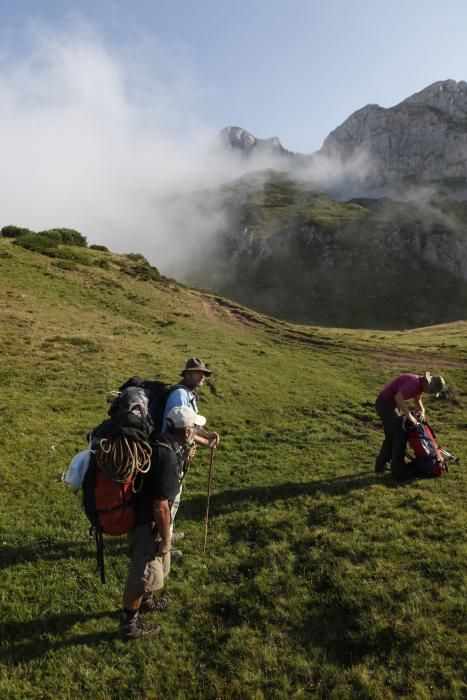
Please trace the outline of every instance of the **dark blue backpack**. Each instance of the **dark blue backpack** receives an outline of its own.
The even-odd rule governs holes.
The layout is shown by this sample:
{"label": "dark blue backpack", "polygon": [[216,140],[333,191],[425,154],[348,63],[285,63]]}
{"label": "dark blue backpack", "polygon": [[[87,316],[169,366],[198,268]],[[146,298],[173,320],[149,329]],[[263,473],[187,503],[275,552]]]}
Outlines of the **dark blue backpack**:
{"label": "dark blue backpack", "polygon": [[162,428],[164,413],[167,400],[171,391],[180,386],[179,384],[173,385],[156,380],[144,380],[140,376],[135,375],[122,384],[118,390],[118,395],[111,403],[108,413],[110,417],[122,410],[128,410],[126,406],[122,406],[122,401],[126,400],[128,393],[128,389],[143,390],[148,400],[148,412],[153,422],[156,431],[160,432]]}

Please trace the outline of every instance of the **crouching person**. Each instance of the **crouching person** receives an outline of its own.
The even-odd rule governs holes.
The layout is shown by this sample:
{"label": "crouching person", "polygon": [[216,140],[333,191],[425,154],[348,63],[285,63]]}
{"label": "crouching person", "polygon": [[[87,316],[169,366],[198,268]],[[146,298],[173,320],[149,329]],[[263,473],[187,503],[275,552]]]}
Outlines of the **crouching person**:
{"label": "crouching person", "polygon": [[407,401],[412,399],[420,420],[425,420],[425,409],[422,402],[422,393],[432,394],[436,396],[445,389],[445,381],[443,377],[427,372],[423,375],[409,374],[403,374],[397,377],[383,387],[376,400],[375,408],[382,422],[384,431],[384,439],[378,456],[375,461],[375,473],[384,472],[389,468],[394,477],[399,478],[404,475],[406,466],[404,457],[407,439],[407,434],[403,426],[403,418],[416,425],[417,419],[410,410]]}
{"label": "crouching person", "polygon": [[196,413],[192,408],[184,406],[173,409],[167,416],[167,431],[156,437],[151,444],[153,450],[150,469],[143,477],[141,487],[134,500],[134,507],[136,515],[135,527],[129,535],[129,540],[131,563],[125,586],[120,626],[120,633],[127,638],[151,637],[159,634],[160,628],[142,621],[139,613],[146,611],[162,611],[168,606],[168,598],[155,596],[163,587],[170,570],[171,530],[171,506],[180,489],[180,476],[186,451],[194,442],[197,427],[204,424],[206,419]]}

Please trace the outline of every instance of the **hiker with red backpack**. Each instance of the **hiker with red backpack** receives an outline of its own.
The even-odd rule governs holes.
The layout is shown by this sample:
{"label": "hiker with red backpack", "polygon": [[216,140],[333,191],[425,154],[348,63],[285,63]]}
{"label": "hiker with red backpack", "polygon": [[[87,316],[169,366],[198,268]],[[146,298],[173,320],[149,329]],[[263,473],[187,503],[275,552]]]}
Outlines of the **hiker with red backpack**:
{"label": "hiker with red backpack", "polygon": [[[166,428],[168,415],[175,407],[186,406],[191,408],[198,413],[197,402],[197,389],[203,386],[206,378],[212,376],[212,371],[208,369],[200,358],[193,357],[188,359],[181,373],[182,381],[174,387],[168,396],[165,406],[162,430]],[[220,438],[219,434],[215,432],[209,432],[198,426],[194,439],[195,443],[187,455],[182,467],[182,471],[180,475],[180,488],[172,506],[172,541],[178,541],[184,537],[184,532],[173,532],[173,524],[180,502],[183,478],[191,461],[194,456],[197,445],[208,447],[212,450],[217,448]],[[182,552],[178,549],[172,549],[172,561],[182,558]]]}
{"label": "hiker with red backpack", "polygon": [[171,532],[171,506],[179,491],[179,474],[186,452],[194,443],[196,432],[205,424],[206,419],[194,411],[191,407],[184,406],[173,408],[166,416],[166,430],[150,441],[152,451],[150,468],[143,476],[141,488],[133,497],[133,508],[135,512],[135,525],[129,535],[131,563],[125,586],[120,626],[120,631],[123,637],[128,638],[149,637],[157,635],[160,631],[159,627],[147,624],[140,619],[140,612],[164,610],[168,603],[168,599],[163,597],[155,597],[155,593],[163,588],[165,579],[170,570]]}
{"label": "hiker with red backpack", "polygon": [[397,377],[383,387],[376,400],[375,409],[382,422],[385,436],[378,456],[375,461],[375,472],[380,473],[389,469],[397,479],[403,475],[405,467],[405,451],[407,440],[407,433],[404,428],[403,419],[416,426],[418,421],[406,402],[412,399],[420,421],[425,419],[425,411],[422,401],[422,394],[425,393],[437,396],[445,387],[444,377],[427,372],[423,375],[409,374],[403,374]]}
{"label": "hiker with red backpack", "polygon": [[[153,594],[162,589],[171,563],[172,506],[180,491],[180,478],[188,455],[192,453],[198,431],[202,430],[207,420],[190,406],[177,406],[166,414],[165,430],[161,432],[158,414],[162,420],[162,412],[156,408],[165,404],[166,385],[156,381],[148,382],[134,376],[123,385],[109,408],[108,417],[88,435],[89,449],[79,454],[79,468],[75,474],[74,457],[63,480],[77,489],[81,486],[83,507],[96,540],[96,555],[102,583],[106,583],[104,557],[104,536],[128,535],[131,563],[124,594],[124,607],[121,617],[120,632],[126,638],[153,636],[159,633],[159,628],[144,624],[139,617],[140,610],[164,610],[168,603],[167,598],[158,598]],[[151,416],[151,398],[156,409]]]}

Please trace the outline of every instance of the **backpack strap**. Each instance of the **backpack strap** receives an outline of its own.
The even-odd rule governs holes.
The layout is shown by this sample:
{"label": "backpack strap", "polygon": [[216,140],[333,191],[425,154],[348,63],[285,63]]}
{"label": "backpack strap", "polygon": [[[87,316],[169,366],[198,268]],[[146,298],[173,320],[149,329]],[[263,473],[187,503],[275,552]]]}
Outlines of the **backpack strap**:
{"label": "backpack strap", "polygon": [[161,432],[157,437],[154,442],[153,444],[156,446],[160,446],[173,449],[173,446],[171,441],[166,437],[164,433]]}
{"label": "backpack strap", "polygon": [[[181,383],[178,384],[173,386],[169,394],[169,397],[172,392],[173,391],[177,389],[184,389],[187,393],[188,394],[192,394],[196,403],[199,399],[199,397],[196,391],[192,389],[189,389],[185,384]],[[192,405],[193,410],[195,410],[193,406],[191,399],[190,402],[191,407]]]}
{"label": "backpack strap", "polygon": [[180,447],[176,448],[168,438],[167,440],[162,432],[157,440],[153,443],[155,447],[159,447],[167,449],[173,451],[179,463],[179,474],[181,474],[180,483],[183,479],[185,469],[184,468],[184,462],[182,450]]}
{"label": "backpack strap", "polygon": [[153,443],[155,447],[160,447],[171,450],[176,454],[177,454],[177,450],[171,442],[171,441],[165,438],[163,432],[154,443]]}
{"label": "backpack strap", "polygon": [[104,551],[104,543],[103,536],[101,528],[97,525],[98,526],[91,526],[90,531],[90,535],[94,531],[96,543],[96,558],[102,584],[106,584],[105,568]]}

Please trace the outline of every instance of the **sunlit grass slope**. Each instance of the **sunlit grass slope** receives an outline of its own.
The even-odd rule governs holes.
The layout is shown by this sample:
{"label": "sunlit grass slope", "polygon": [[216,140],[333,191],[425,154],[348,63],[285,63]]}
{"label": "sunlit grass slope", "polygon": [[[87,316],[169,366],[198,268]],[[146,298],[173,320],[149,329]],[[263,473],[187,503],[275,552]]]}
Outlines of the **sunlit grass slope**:
{"label": "sunlit grass slope", "polygon": [[[372,407],[378,389],[399,371],[441,372],[452,389],[446,401],[427,400],[428,413],[443,446],[467,460],[467,415],[465,391],[467,357],[466,322],[406,332],[350,331],[295,326],[259,315],[221,298],[180,287],[168,280],[141,281],[131,273],[129,258],[83,248],[80,263],[47,258],[0,240],[1,346],[0,460],[1,544],[0,698],[39,698],[461,698],[465,695],[463,630],[464,608],[465,465],[453,466],[446,478],[396,485],[389,475],[375,476],[372,464],[382,436]],[[107,393],[132,374],[175,381],[188,356],[200,355],[216,373],[203,391],[200,410],[222,437],[215,463],[207,555],[202,554],[208,454],[200,452],[188,477],[177,526],[185,532],[183,563],[175,564],[167,587],[173,603],[166,613],[152,616],[163,628],[156,640],[125,643],[115,634],[127,561],[124,537],[107,541],[108,584],[102,587],[96,572],[94,549],[78,499],[57,480],[73,453],[85,446],[85,433],[105,416]]]}

